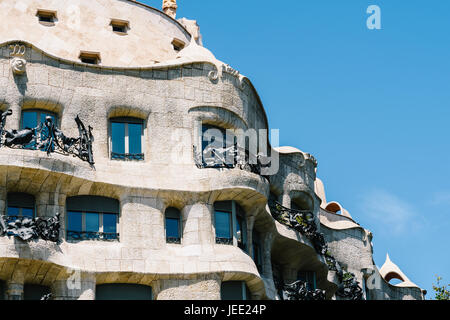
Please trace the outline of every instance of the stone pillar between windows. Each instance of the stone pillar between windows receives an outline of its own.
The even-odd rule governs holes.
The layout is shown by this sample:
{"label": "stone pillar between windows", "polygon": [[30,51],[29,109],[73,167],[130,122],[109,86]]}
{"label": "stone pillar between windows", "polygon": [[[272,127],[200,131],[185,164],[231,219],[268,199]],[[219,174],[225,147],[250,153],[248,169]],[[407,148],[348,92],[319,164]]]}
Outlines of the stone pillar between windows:
{"label": "stone pillar between windows", "polygon": [[[0,215],[6,215],[6,208],[7,192],[6,187],[0,187]],[[6,178],[6,172],[2,173],[4,174],[0,174],[0,183],[3,183]],[[6,185],[6,181],[5,183],[2,185]],[[5,175],[5,177],[2,176]]]}
{"label": "stone pillar between windows", "polygon": [[205,275],[200,275],[195,279],[184,280],[178,279],[161,279],[157,281],[159,285],[155,285],[155,287],[159,287],[158,294],[155,293],[155,300],[221,300],[221,280],[219,274],[207,274]]}
{"label": "stone pillar between windows", "polygon": [[68,271],[69,278],[61,280],[56,280],[52,285],[51,289],[52,295],[52,299],[57,300],[95,300],[95,296],[96,280],[95,275],[90,273],[84,273],[76,270]]}
{"label": "stone pillar between windows", "polygon": [[272,265],[271,256],[271,250],[274,236],[273,233],[266,233],[263,240],[263,251],[262,255],[263,271],[263,275],[264,277],[269,279],[273,279]]}
{"label": "stone pillar between windows", "polygon": [[182,244],[187,245],[204,244],[211,245],[215,243],[215,234],[213,224],[213,205],[207,203],[199,202],[198,203],[186,205],[182,210],[183,230],[183,235]]}
{"label": "stone pillar between windows", "polygon": [[254,260],[253,247],[253,230],[255,219],[255,215],[249,215],[246,217],[247,233],[247,242],[248,252],[251,258]]}
{"label": "stone pillar between windows", "polygon": [[6,282],[6,299],[9,300],[23,300],[24,286],[24,282],[12,281],[11,280]]}

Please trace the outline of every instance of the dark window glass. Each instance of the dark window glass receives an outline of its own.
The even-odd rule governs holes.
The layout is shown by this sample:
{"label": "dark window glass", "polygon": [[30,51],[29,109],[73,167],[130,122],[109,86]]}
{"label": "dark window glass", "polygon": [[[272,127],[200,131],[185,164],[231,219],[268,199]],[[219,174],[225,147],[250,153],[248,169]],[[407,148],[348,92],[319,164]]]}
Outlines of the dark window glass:
{"label": "dark window glass", "polygon": [[104,232],[107,233],[116,233],[117,231],[117,215],[115,214],[104,214],[103,217],[103,224]]}
{"label": "dark window glass", "polygon": [[111,123],[112,159],[129,160],[144,160],[144,156],[142,152],[142,147],[143,125],[142,121],[140,120],[129,118],[117,118],[111,121]]}
{"label": "dark window glass", "polygon": [[33,218],[35,214],[34,215],[35,207],[35,201],[34,196],[24,193],[8,193],[7,198],[7,215],[10,216],[28,217]]}
{"label": "dark window glass", "polygon": [[168,237],[175,238],[179,238],[179,221],[178,219],[166,218],[166,236]]}
{"label": "dark window glass", "polygon": [[[52,113],[45,111],[40,110],[36,110],[30,111],[27,110],[22,112],[22,120],[21,129],[28,128],[32,129],[38,127],[41,123],[44,124],[47,117],[51,118],[54,125],[57,126],[57,120],[56,116]],[[39,136],[41,141],[45,141],[49,137],[50,133],[48,129],[42,124],[42,128],[40,132],[36,132],[41,136]],[[23,148],[28,149],[36,149],[36,141],[32,141],[27,145],[23,146]],[[45,150],[47,145],[41,146],[41,150]]]}
{"label": "dark window glass", "polygon": [[37,127],[38,123],[37,122],[37,112],[27,111],[29,112],[23,112],[22,117],[22,128],[33,128]]}
{"label": "dark window glass", "polygon": [[5,300],[5,282],[1,280],[0,281],[0,301],[3,300]]}
{"label": "dark window glass", "polygon": [[225,281],[227,282],[222,282],[221,287],[221,299],[224,300],[248,300],[248,295],[249,291],[248,291],[244,282],[240,281]]}
{"label": "dark window glass", "polygon": [[215,211],[215,221],[216,233],[216,237],[221,238],[225,238],[229,239],[232,238],[231,229],[231,212]]}
{"label": "dark window glass", "polygon": [[129,123],[128,125],[129,145],[129,153],[132,154],[137,154],[142,153],[141,143],[142,131],[142,124]]}
{"label": "dark window glass", "polygon": [[125,154],[125,123],[112,122],[111,124],[112,132],[111,134],[112,138],[112,152],[115,153],[121,154]]}
{"label": "dark window glass", "polygon": [[119,240],[119,235],[117,229],[119,208],[120,204],[117,200],[103,197],[91,196],[75,196],[67,199],[66,204],[68,214],[67,227],[68,231],[67,238],[71,240]]}
{"label": "dark window glass", "polygon": [[85,214],[86,220],[86,231],[89,232],[98,232],[99,230],[99,214],[97,213],[87,213]]}
{"label": "dark window glass", "polygon": [[82,230],[82,214],[81,212],[77,212],[69,211],[68,214],[68,230],[71,231],[81,232]]}
{"label": "dark window glass", "polygon": [[152,300],[152,288],[149,286],[134,284],[104,284],[96,286],[96,300]]}
{"label": "dark window glass", "polygon": [[49,294],[51,292],[49,287],[40,285],[32,284],[25,284],[24,287],[24,300],[41,300],[41,298],[45,295]]}
{"label": "dark window glass", "polygon": [[125,26],[113,25],[112,28],[114,32],[126,33],[126,28]]}

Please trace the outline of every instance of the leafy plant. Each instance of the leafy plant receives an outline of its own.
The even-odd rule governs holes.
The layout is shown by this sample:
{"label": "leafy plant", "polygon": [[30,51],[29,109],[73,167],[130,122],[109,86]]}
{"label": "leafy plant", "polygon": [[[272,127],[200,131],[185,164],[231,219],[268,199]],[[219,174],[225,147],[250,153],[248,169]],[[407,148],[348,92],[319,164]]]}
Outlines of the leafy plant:
{"label": "leafy plant", "polygon": [[441,286],[440,282],[442,279],[442,277],[436,275],[437,279],[437,285],[436,287],[433,283],[433,289],[435,292],[435,299],[438,300],[450,300],[450,292],[447,288],[447,286],[450,286],[450,284]]}

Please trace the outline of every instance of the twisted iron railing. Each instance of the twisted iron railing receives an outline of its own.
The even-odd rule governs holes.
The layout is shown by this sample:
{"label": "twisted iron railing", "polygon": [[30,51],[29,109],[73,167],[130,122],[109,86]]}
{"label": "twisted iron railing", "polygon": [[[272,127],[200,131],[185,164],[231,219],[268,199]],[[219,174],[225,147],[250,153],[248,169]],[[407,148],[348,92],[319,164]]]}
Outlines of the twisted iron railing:
{"label": "twisted iron railing", "polygon": [[39,239],[55,242],[59,242],[60,223],[59,220],[60,216],[58,212],[54,217],[48,218],[44,218],[38,217],[34,218],[14,216],[0,216],[0,236],[12,236],[17,237],[25,241],[28,241],[41,238]]}
{"label": "twisted iron railing", "polygon": [[[338,278],[341,284],[336,294],[341,297],[353,300],[361,300],[363,296],[361,288],[354,274],[348,272],[344,273],[340,265],[337,261],[331,254],[329,250],[323,234],[318,231],[314,220],[314,216],[312,212],[308,210],[298,210],[286,208],[276,201],[270,199],[268,203],[273,218],[282,224],[293,229],[306,236],[311,242],[315,248],[316,252],[324,256],[326,262],[329,269],[337,272]],[[307,294],[301,283],[296,282],[287,286],[279,283],[280,291],[292,298],[293,297],[303,297],[309,299],[313,297],[323,297],[317,293],[315,295]]]}
{"label": "twisted iron railing", "polygon": [[[218,148],[208,147],[203,150],[197,150],[197,146],[193,146],[194,161],[197,167],[201,169],[204,168],[237,168],[260,175],[261,175],[263,165],[261,161],[263,157],[262,155],[253,156],[246,150],[235,145],[225,148]],[[255,159],[256,163],[250,163],[250,159]]]}
{"label": "twisted iron railing", "polygon": [[12,115],[12,110],[8,110],[0,114],[0,147],[5,146],[10,148],[37,149],[44,151],[49,155],[52,153],[60,153],[66,155],[72,155],[77,157],[84,161],[88,162],[90,165],[94,165],[92,145],[94,139],[92,133],[92,127],[88,125],[88,130],[78,116],[75,119],[79,133],[79,137],[75,138],[66,137],[63,132],[56,127],[51,116],[47,116],[44,122],[41,122],[36,128],[26,128],[19,130],[4,130],[7,117]]}
{"label": "twisted iron railing", "polygon": [[78,231],[68,230],[67,233],[67,239],[72,241],[91,240],[113,241],[119,241],[119,233],[107,233],[103,232],[85,231]]}

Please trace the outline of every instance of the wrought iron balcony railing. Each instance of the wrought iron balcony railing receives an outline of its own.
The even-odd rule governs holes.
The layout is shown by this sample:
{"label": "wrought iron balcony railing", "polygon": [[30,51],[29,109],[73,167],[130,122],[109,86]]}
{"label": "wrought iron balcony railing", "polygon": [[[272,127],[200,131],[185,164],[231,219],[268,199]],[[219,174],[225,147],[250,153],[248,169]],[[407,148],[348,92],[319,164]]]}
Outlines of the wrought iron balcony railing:
{"label": "wrought iron balcony railing", "polygon": [[301,300],[305,301],[320,300],[325,300],[326,296],[325,295],[325,290],[317,289],[311,290],[308,285],[308,283],[300,280],[290,284],[284,285],[282,292],[283,300]]}
{"label": "wrought iron balcony railing", "polygon": [[45,122],[41,122],[36,128],[26,128],[19,130],[5,130],[6,118],[12,114],[12,110],[8,110],[0,114],[0,147],[5,146],[10,148],[37,149],[44,151],[49,155],[52,153],[58,153],[66,155],[72,155],[77,157],[84,161],[88,162],[90,165],[94,165],[92,146],[94,138],[92,134],[92,127],[88,125],[88,130],[78,116],[75,119],[79,133],[79,137],[75,138],[70,138],[65,136],[62,131],[57,128],[54,123],[52,117],[47,116]]}
{"label": "wrought iron balcony railing", "polygon": [[166,237],[166,242],[168,243],[177,244],[181,244],[181,238],[177,237]]}
{"label": "wrought iron balcony railing", "polygon": [[[336,294],[340,296],[353,300],[362,300],[362,291],[354,275],[350,273],[344,273],[339,263],[331,254],[329,250],[323,234],[317,231],[317,227],[314,221],[314,216],[312,212],[308,211],[290,209],[283,206],[279,203],[273,200],[269,200],[268,204],[272,215],[274,219],[306,236],[312,243],[317,253],[321,254],[324,257],[330,271],[331,270],[336,271],[339,279],[342,283],[339,290]],[[288,293],[292,296],[303,296],[307,293],[302,288],[303,284],[295,282],[287,290],[292,293]]]}
{"label": "wrought iron balcony railing", "polygon": [[228,238],[216,237],[216,243],[219,244],[233,245],[233,238]]}
{"label": "wrought iron balcony railing", "polygon": [[256,174],[261,175],[263,166],[262,161],[263,156],[261,155],[254,156],[248,151],[235,145],[225,148],[218,148],[208,147],[203,150],[197,150],[197,148],[194,144],[193,149],[194,159],[195,163],[198,168],[224,168],[231,169],[236,167],[242,170],[248,171]]}
{"label": "wrought iron balcony railing", "polygon": [[24,216],[0,216],[0,236],[12,236],[17,237],[25,241],[40,239],[54,242],[58,242],[60,229],[59,214],[57,213],[54,217],[48,218],[44,218],[38,217],[32,218]]}
{"label": "wrought iron balcony railing", "polygon": [[110,241],[119,241],[119,233],[108,233],[100,232],[82,231],[78,231],[68,230],[67,233],[67,239],[69,240],[76,241],[89,240]]}
{"label": "wrought iron balcony railing", "polygon": [[144,160],[144,154],[142,153],[134,154],[126,153],[124,154],[111,152],[111,158],[114,160]]}

